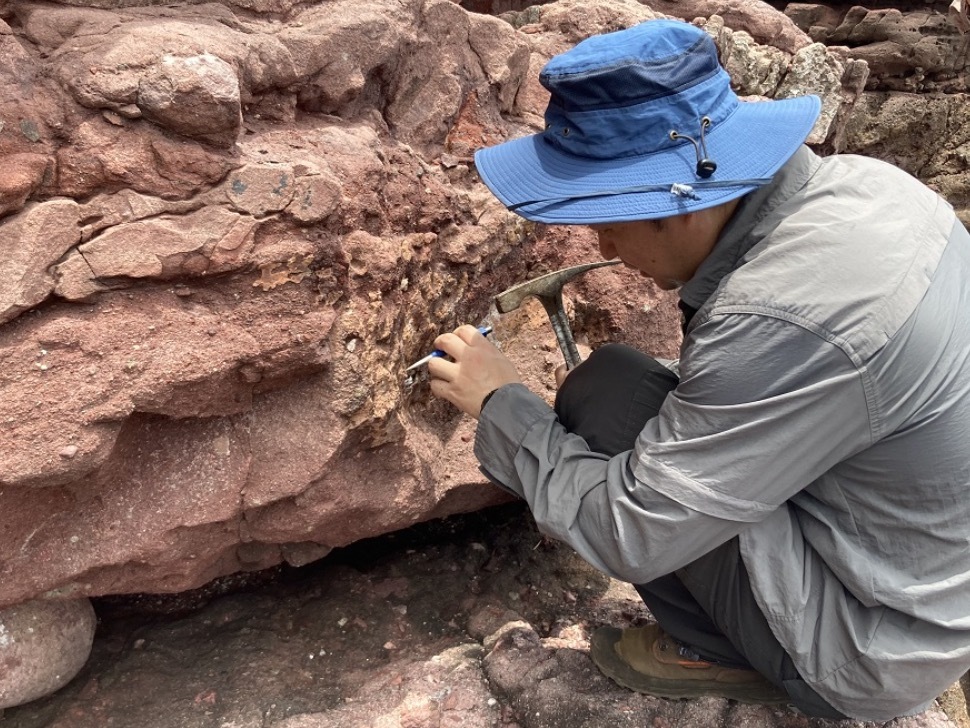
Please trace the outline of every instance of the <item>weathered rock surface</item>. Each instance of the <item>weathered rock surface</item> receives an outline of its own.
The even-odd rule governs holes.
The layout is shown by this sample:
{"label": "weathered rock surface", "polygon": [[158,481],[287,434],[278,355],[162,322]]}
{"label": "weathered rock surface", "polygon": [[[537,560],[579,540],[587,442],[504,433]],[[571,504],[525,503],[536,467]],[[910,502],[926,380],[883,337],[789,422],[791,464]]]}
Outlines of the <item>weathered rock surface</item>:
{"label": "weathered rock surface", "polygon": [[[489,309],[494,294],[531,275],[597,257],[595,245],[584,231],[533,226],[505,211],[477,180],[469,157],[481,145],[540,129],[546,97],[536,75],[546,60],[584,37],[668,13],[698,23],[713,36],[741,94],[760,98],[819,93],[825,110],[810,139],[820,150],[861,151],[892,160],[938,188],[961,210],[968,210],[965,48],[934,3],[916,13],[788,7],[786,13],[754,0],[637,3],[632,0],[567,0],[539,6],[482,6],[502,18],[473,13],[449,0],[346,0],[309,6],[287,0],[243,0],[163,6],[147,0],[0,1],[0,371],[0,608],[37,598],[184,591],[226,574],[312,560],[339,546],[442,515],[475,510],[508,497],[484,483],[469,450],[473,424],[430,396],[422,377],[405,379],[403,367],[427,352],[436,334],[463,322],[493,322],[496,343],[508,351],[535,389],[548,393],[558,352],[541,308],[499,318]],[[587,344],[619,339],[669,357],[677,351],[678,319],[670,298],[623,271],[594,272],[567,290],[568,305]]]}
{"label": "weathered rock surface", "polygon": [[968,159],[967,146],[970,136],[967,111],[967,78],[968,56],[967,36],[954,19],[947,3],[933,2],[908,8],[888,4],[884,7],[863,7],[847,3],[814,4],[787,3],[784,12],[812,39],[867,65],[869,73],[864,79],[857,72],[855,87],[861,91],[860,80],[866,90],[826,145],[826,149],[866,154],[893,162],[930,185],[956,207],[964,224],[970,223],[970,195],[967,188]]}
{"label": "weathered rock surface", "polygon": [[[75,680],[58,694],[5,712],[4,728],[604,728],[614,726],[760,728],[876,728],[876,724],[810,720],[783,707],[742,705],[719,699],[680,701],[652,698],[622,689],[600,674],[588,656],[589,633],[602,624],[625,626],[650,619],[631,586],[608,580],[578,559],[568,548],[540,537],[523,507],[516,504],[469,517],[432,524],[339,551],[302,571],[287,570],[271,582],[212,600],[197,612],[184,611],[205,601],[200,593],[158,598],[96,600],[101,624],[91,659]],[[891,721],[878,728],[962,728],[963,724],[936,707],[918,716]]]}
{"label": "weathered rock surface", "polygon": [[804,3],[786,3],[785,14],[814,40],[828,45],[847,47],[853,57],[865,61],[871,70],[870,89],[876,90],[963,92],[967,90],[967,52],[965,36],[947,13],[948,3],[932,2],[908,10],[893,6],[868,8],[848,3],[831,3],[827,5]]}

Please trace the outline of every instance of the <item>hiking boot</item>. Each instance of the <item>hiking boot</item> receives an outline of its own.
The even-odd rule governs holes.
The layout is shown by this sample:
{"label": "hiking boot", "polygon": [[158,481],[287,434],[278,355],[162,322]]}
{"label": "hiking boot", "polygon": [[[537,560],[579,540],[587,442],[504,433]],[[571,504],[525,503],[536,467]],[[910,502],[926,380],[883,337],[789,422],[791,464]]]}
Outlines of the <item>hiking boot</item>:
{"label": "hiking boot", "polygon": [[698,659],[666,634],[657,623],[638,628],[620,629],[603,626],[593,633],[590,643],[591,657],[600,670],[619,685],[638,692],[665,698],[690,698],[706,696],[726,698],[747,703],[788,703],[790,699],[787,693],[770,683],[759,673],[750,669],[729,668]]}

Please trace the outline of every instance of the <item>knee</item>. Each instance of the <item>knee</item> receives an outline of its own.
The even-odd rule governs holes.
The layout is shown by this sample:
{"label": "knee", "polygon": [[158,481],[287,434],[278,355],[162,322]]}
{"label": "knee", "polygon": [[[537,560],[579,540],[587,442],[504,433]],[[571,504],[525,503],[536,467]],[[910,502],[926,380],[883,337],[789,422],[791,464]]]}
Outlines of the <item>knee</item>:
{"label": "knee", "polygon": [[569,372],[559,389],[556,399],[556,410],[569,409],[570,405],[581,401],[585,403],[598,389],[607,386],[618,372],[626,371],[632,354],[640,354],[625,344],[606,344],[594,350],[586,360]]}
{"label": "knee", "polygon": [[628,345],[620,343],[609,343],[594,349],[582,366],[589,365],[594,368],[622,366],[652,358],[640,351]]}
{"label": "knee", "polygon": [[562,423],[572,432],[586,432],[589,427],[601,428],[604,419],[615,423],[626,418],[642,426],[643,422],[655,415],[669,391],[676,387],[678,379],[675,374],[648,355],[624,344],[609,344],[596,349],[589,358],[570,372],[557,393],[555,409]]}
{"label": "knee", "polygon": [[678,383],[677,375],[650,356],[628,345],[616,343],[610,343],[595,349],[585,361],[569,373],[561,387],[557,399],[566,398],[565,403],[571,398],[578,396],[585,398],[596,396],[599,390],[615,392],[618,387],[640,387],[643,379],[655,380],[665,389],[671,389]]}
{"label": "knee", "polygon": [[595,349],[586,360],[569,373],[563,384],[563,388],[569,386],[571,379],[574,387],[576,382],[603,381],[603,378],[615,378],[619,373],[626,372],[641,368],[645,365],[645,360],[653,361],[652,358],[625,344],[609,343]]}

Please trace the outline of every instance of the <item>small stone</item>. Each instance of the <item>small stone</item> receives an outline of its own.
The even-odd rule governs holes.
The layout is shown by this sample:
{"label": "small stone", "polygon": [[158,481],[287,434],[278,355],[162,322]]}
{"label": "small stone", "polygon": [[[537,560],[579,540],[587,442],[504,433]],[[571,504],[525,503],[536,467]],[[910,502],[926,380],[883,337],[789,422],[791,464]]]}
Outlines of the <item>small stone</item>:
{"label": "small stone", "polygon": [[123,106],[118,109],[118,113],[126,118],[133,119],[139,119],[142,115],[141,109],[135,104],[129,104]]}
{"label": "small stone", "polygon": [[102,110],[102,117],[109,123],[115,126],[124,126],[124,120],[120,114],[111,110]]}
{"label": "small stone", "polygon": [[252,384],[258,383],[262,378],[262,374],[258,368],[250,364],[246,364],[240,367],[239,372],[240,377],[244,382]]}
{"label": "small stone", "polygon": [[20,123],[21,132],[30,142],[38,142],[41,138],[38,126],[34,121],[27,119],[23,119]]}
{"label": "small stone", "polygon": [[78,446],[74,445],[69,445],[62,448],[59,452],[59,456],[65,459],[72,459],[75,457],[79,450]]}
{"label": "small stone", "polygon": [[95,613],[88,599],[57,601],[35,600],[0,609],[0,647],[3,651],[4,670],[0,671],[0,709],[20,705],[51,693],[66,685],[78,672],[87,660],[92,647],[96,623]]}

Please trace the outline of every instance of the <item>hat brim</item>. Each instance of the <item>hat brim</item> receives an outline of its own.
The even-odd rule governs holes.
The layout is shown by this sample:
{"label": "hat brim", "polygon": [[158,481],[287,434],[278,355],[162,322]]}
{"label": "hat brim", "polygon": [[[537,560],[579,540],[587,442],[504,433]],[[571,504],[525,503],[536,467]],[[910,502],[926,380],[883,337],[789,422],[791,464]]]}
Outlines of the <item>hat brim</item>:
{"label": "hat brim", "polygon": [[[615,159],[597,159],[566,154],[549,144],[540,133],[479,150],[475,155],[475,164],[483,181],[502,203],[527,219],[539,222],[565,224],[589,224],[664,218],[715,206],[739,197],[759,187],[750,180],[772,177],[805,141],[819,115],[821,104],[817,96],[803,96],[789,99],[739,103],[734,112],[705,135],[707,154],[718,166],[711,180],[726,186],[705,189],[698,184],[694,200],[662,190],[589,196],[601,192],[648,186],[697,183],[695,147],[688,142],[648,154]],[[643,134],[668,135],[669,129],[644,129]],[[731,180],[748,181],[730,186]]]}

